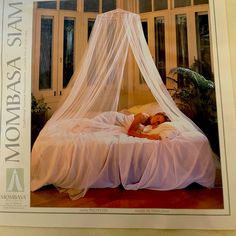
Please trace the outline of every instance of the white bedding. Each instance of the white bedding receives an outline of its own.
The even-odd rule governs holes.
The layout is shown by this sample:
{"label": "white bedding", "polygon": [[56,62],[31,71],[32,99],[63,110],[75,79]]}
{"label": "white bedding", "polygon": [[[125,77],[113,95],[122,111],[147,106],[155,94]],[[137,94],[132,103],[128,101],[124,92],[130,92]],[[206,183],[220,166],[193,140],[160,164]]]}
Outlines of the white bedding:
{"label": "white bedding", "polygon": [[132,137],[127,135],[127,129],[133,119],[133,115],[128,116],[117,112],[106,112],[92,120],[69,120],[57,123],[50,127],[50,130],[42,131],[34,145],[32,152],[31,171],[31,190],[34,191],[47,184],[52,184],[58,187],[68,189],[77,189],[84,190],[84,194],[88,188],[95,188],[116,187],[121,184],[127,189],[137,190],[142,188],[160,190],[166,190],[184,188],[190,184],[195,182],[207,187],[213,187],[215,176],[215,165],[213,160],[210,146],[206,137],[198,131],[190,132],[176,132],[175,125],[171,128],[176,134],[170,138],[166,137],[161,140],[151,140]]}

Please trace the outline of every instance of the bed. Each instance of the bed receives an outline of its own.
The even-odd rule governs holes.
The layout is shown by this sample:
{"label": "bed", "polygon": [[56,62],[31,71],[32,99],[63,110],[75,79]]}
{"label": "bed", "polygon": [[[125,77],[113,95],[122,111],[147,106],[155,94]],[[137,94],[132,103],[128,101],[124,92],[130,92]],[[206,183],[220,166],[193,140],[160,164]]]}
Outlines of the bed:
{"label": "bed", "polygon": [[133,190],[143,189],[162,190],[168,190],[185,188],[192,183],[197,183],[203,186],[210,188],[214,186],[215,174],[215,166],[208,140],[201,132],[195,131],[178,132],[176,124],[170,122],[158,131],[162,134],[162,140],[151,140],[128,136],[127,130],[133,118],[133,113],[142,112],[157,112],[151,103],[145,111],[145,106],[134,107],[130,110],[124,110],[121,112],[106,112],[99,115],[92,119],[83,119],[65,120],[56,123],[50,127],[50,135],[45,135],[42,131],[32,149],[31,172],[31,190],[34,191],[46,185],[52,184],[59,189],[67,191],[74,190],[70,198],[75,199],[83,196],[89,188],[114,188],[121,185],[126,189]]}

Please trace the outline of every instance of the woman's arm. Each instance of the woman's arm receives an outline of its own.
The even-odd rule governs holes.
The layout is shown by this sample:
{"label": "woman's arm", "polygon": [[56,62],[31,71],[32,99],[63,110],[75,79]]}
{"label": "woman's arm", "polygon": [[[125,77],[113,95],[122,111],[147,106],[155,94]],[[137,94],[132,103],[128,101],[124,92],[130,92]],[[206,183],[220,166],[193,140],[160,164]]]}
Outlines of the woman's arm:
{"label": "woman's arm", "polygon": [[161,136],[157,134],[146,134],[140,133],[135,130],[130,130],[129,128],[128,133],[129,137],[130,136],[142,138],[146,138],[152,140],[161,140]]}
{"label": "woman's arm", "polygon": [[140,123],[141,124],[144,123],[148,118],[148,116],[147,115],[142,113],[139,113],[135,115],[134,118],[134,119],[129,128],[129,130],[135,130],[135,132],[138,128]]}

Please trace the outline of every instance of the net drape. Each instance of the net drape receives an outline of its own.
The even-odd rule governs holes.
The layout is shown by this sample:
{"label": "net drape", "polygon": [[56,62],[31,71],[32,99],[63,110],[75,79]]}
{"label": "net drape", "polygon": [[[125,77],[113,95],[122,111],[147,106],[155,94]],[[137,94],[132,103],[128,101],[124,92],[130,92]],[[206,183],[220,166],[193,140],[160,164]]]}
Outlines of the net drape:
{"label": "net drape", "polygon": [[130,48],[141,72],[154,97],[162,109],[167,114],[171,121],[178,121],[182,130],[199,128],[180,111],[172,99],[169,93],[164,85],[151,55],[143,33],[142,27],[139,15],[119,9],[115,10],[97,16],[95,23],[89,42],[88,46],[80,67],[75,72],[67,89],[69,92],[64,102],[49,121],[47,125],[63,120],[85,118],[91,118],[99,113],[107,111],[117,111],[126,60],[127,60],[128,50]]}

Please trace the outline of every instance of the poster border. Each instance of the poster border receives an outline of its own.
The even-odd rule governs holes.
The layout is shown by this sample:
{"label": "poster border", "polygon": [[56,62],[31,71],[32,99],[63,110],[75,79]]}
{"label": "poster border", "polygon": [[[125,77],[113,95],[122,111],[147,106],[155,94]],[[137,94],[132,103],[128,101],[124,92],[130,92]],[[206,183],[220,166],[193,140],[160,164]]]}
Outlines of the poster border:
{"label": "poster border", "polygon": [[[224,154],[225,162],[225,171],[226,179],[223,185],[223,189],[227,188],[227,194],[224,193],[224,200],[227,196],[228,209],[228,213],[218,214],[196,214],[192,213],[186,214],[182,213],[176,214],[172,213],[170,214],[158,213],[160,214],[153,213],[139,214],[131,212],[132,213],[113,213],[115,212],[107,213],[99,212],[99,215],[103,214],[108,215],[126,215],[137,216],[135,215],[142,216],[154,216],[152,215],[159,216],[231,216],[232,214],[231,204],[230,197],[230,187],[229,182],[228,163],[229,161],[227,156],[226,149],[227,144],[225,139],[226,135],[225,128],[226,130],[225,123],[225,119],[222,108],[220,109],[223,129],[221,130],[223,133],[222,135],[223,137],[221,141],[223,140],[224,146],[223,150]],[[37,214],[41,215],[45,214],[52,215],[56,214],[57,215],[82,215],[87,214],[92,215],[96,215],[98,214],[93,212],[89,213],[87,212],[85,213],[76,211],[81,208],[72,211],[68,208],[62,209],[64,208],[58,208],[63,212],[51,211],[52,210],[59,209],[57,208],[47,208],[47,210],[50,209],[50,211],[43,211],[46,209],[40,207],[41,211],[36,211],[37,207],[31,207],[30,205],[28,210],[22,211],[13,210],[5,211],[0,210],[0,213],[17,214],[23,213],[26,214]],[[213,14],[214,20],[213,27],[214,25],[214,31],[216,43],[218,46],[218,40],[216,24],[215,8],[215,4],[214,0],[209,0],[211,3],[214,10],[211,14]],[[219,71],[220,66],[220,62],[218,48],[216,45],[215,53],[216,60],[214,57],[214,62],[217,63],[217,71]],[[2,42],[1,49],[1,75],[3,79],[2,58],[3,60],[3,32],[1,38]],[[218,76],[218,80],[219,85],[218,90],[220,93],[220,98],[222,97],[222,90],[221,88],[222,84],[221,76],[219,72]],[[3,84],[2,86],[3,81],[1,79],[1,102],[3,99],[3,92],[2,94]],[[222,99],[218,99],[217,106],[220,100],[220,107],[223,108],[223,103]],[[4,6],[5,0],[3,0],[3,8],[2,13],[4,17]],[[224,205],[224,209],[216,210],[217,211],[222,211],[227,210]],[[160,211],[168,211],[169,209],[160,209]],[[206,211],[208,212],[215,211],[215,210],[210,209]],[[0,112],[1,121],[2,119],[2,109]],[[3,30],[4,21],[3,20],[1,26]],[[180,211],[185,211],[185,209],[180,209]],[[62,211],[67,209],[69,212]],[[0,147],[1,145],[2,140],[0,140]],[[134,208],[130,208],[130,210],[134,210]],[[198,210],[193,209],[194,212]],[[174,209],[170,209],[171,210],[175,211]],[[1,126],[0,129],[1,131]]]}

